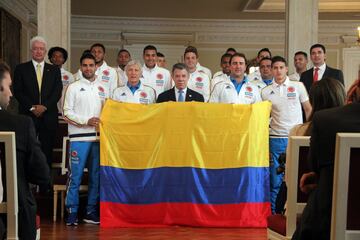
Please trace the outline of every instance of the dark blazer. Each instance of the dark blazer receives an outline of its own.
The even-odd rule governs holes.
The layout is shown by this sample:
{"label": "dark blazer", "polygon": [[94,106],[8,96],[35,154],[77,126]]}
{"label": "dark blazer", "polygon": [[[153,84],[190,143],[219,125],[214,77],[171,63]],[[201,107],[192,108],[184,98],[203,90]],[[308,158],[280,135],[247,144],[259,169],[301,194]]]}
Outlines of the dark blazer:
{"label": "dark blazer", "polygon": [[[344,83],[343,72],[340,70],[332,68],[326,65],[326,68],[322,78],[329,77],[333,78],[340,81],[344,86]],[[301,74],[300,81],[304,83],[306,89],[309,94],[311,87],[313,83],[313,74],[314,68],[312,68],[308,70]]]}
{"label": "dark blazer", "polygon": [[310,148],[309,161],[311,169],[317,173],[319,179],[318,186],[310,195],[306,206],[302,215],[301,222],[292,239],[330,239],[331,217],[332,202],[333,180],[334,161],[336,138],[336,133],[341,132],[360,132],[360,103],[354,103],[343,107],[328,109],[315,113],[313,119],[313,125],[310,143]]}
{"label": "dark blazer", "polygon": [[18,231],[20,239],[36,239],[36,202],[29,188],[29,183],[44,186],[48,185],[50,181],[50,173],[45,156],[40,149],[40,145],[35,135],[35,131],[33,123],[29,117],[20,115],[15,115],[3,110],[0,110],[0,131],[14,131],[16,139],[17,176],[18,194],[18,202],[19,206],[18,219],[19,226]]}
{"label": "dark blazer", "polygon": [[[170,101],[175,101],[176,103],[175,87],[173,87],[173,88],[164,92],[159,95],[156,102],[158,103]],[[192,90],[189,88],[187,88],[185,100],[186,102],[195,101],[200,102],[204,102],[204,98],[203,95],[197,92]]]}
{"label": "dark blazer", "polygon": [[[43,73],[41,92],[41,96],[39,93],[38,84],[35,69],[32,61],[31,61],[17,65],[14,72],[13,88],[15,97],[19,103],[19,113],[27,115],[33,118],[35,125],[39,120],[48,129],[54,130],[57,126],[57,115],[58,117],[57,103],[61,97],[62,91],[61,73],[59,67],[45,63]],[[30,111],[31,106],[40,104],[43,105],[47,108],[42,117],[36,118]]]}

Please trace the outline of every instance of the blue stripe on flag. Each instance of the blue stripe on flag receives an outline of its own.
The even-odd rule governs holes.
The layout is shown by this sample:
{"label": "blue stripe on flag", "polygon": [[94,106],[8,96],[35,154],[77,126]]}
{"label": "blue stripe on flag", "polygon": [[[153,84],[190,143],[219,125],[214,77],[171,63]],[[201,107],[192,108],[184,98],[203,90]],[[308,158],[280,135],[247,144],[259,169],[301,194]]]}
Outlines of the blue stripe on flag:
{"label": "blue stripe on flag", "polygon": [[217,204],[250,203],[269,202],[269,169],[266,167],[252,167],[221,169],[206,169],[186,167],[165,167],[141,170],[123,169],[106,166],[100,166],[100,172],[101,180],[100,197],[101,201],[128,204],[148,204],[168,202],[184,203]]}

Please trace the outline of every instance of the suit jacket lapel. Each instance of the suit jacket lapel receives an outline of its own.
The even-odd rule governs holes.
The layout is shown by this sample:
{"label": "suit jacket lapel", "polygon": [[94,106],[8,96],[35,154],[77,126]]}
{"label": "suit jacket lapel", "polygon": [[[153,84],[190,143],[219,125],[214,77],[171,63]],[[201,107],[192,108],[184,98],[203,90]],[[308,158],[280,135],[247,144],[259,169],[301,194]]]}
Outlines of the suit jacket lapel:
{"label": "suit jacket lapel", "polygon": [[327,65],[324,72],[324,73],[322,77],[322,78],[327,77],[331,74],[330,73],[329,74],[330,70]]}
{"label": "suit jacket lapel", "polygon": [[30,79],[34,82],[30,85],[33,86],[33,90],[36,94],[36,92],[39,93],[39,89],[37,80],[36,71],[35,69],[32,61],[29,61],[28,64],[28,70],[30,74]]}
{"label": "suit jacket lapel", "polygon": [[175,88],[174,86],[171,90],[173,91],[170,92],[170,96],[169,96],[171,101],[177,101],[175,92]]}
{"label": "suit jacket lapel", "polygon": [[47,89],[46,86],[47,88],[47,83],[46,79],[48,79],[48,75],[50,71],[49,66],[46,62],[44,65],[43,75],[42,76],[41,92],[42,93]]}
{"label": "suit jacket lapel", "polygon": [[185,101],[189,102],[193,100],[193,96],[191,95],[193,95],[190,89],[188,88],[187,88]]}

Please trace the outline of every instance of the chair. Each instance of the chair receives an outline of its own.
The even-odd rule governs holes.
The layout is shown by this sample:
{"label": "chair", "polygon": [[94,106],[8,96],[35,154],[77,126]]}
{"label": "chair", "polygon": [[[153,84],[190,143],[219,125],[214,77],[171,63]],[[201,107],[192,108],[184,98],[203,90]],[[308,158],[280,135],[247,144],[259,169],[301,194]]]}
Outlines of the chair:
{"label": "chair", "polygon": [[4,183],[4,198],[5,202],[0,203],[0,213],[7,213],[7,239],[18,239],[18,200],[17,177],[16,153],[15,132],[0,132],[0,152],[2,171],[6,176],[4,179],[6,183],[6,188]]}
{"label": "chair", "polygon": [[298,214],[301,214],[306,204],[307,198],[300,190],[299,185],[299,180],[302,174],[306,172],[307,158],[309,147],[310,137],[306,136],[290,136],[288,144],[288,149],[286,158],[287,192],[287,205],[286,216],[279,214],[268,216],[268,226],[267,231],[268,239],[280,240],[287,239],[291,239],[292,236],[296,228]]}
{"label": "chair", "polygon": [[[54,194],[54,198],[53,202],[54,206],[53,211],[53,221],[56,222],[57,216],[57,208],[58,196],[58,192],[60,192],[61,196],[61,219],[65,218],[64,217],[65,205],[65,194],[67,187],[68,173],[68,169],[70,164],[69,160],[70,142],[69,137],[63,137],[62,159],[61,166],[61,174],[63,174],[59,176],[54,178],[53,190]],[[88,189],[87,183],[86,180],[86,176],[84,176],[82,182],[80,186],[80,191],[87,191]]]}
{"label": "chair", "polygon": [[359,183],[360,159],[360,133],[338,133],[336,140],[335,162],[334,171],[332,212],[331,227],[331,240],[356,239],[360,239],[360,204],[359,206],[360,198],[360,189],[357,184]]}
{"label": "chair", "polygon": [[58,119],[58,126],[54,143],[53,156],[52,168],[57,168],[57,169],[61,168],[62,156],[63,137],[66,136],[68,136],[68,124],[63,120],[62,116],[59,116]]}

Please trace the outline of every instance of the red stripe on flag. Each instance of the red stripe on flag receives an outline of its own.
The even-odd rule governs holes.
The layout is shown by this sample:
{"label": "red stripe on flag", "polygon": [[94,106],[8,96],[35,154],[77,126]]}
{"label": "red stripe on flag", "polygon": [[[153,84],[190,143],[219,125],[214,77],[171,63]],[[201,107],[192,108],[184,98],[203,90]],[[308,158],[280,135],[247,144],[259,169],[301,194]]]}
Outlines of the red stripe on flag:
{"label": "red stripe on flag", "polygon": [[171,225],[186,225],[191,226],[214,227],[267,227],[266,217],[271,214],[270,203],[250,203],[228,204],[203,204],[181,203],[166,203],[139,205],[135,204],[123,204],[108,202],[100,202],[100,213],[101,227],[165,227]]}

